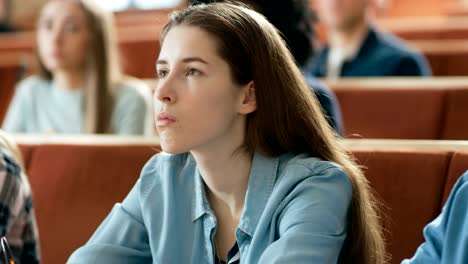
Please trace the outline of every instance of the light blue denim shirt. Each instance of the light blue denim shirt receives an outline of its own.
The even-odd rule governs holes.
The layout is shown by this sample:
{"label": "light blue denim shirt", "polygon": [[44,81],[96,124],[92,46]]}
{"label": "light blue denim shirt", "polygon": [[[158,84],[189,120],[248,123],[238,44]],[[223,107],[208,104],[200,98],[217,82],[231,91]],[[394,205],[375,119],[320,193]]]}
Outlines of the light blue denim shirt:
{"label": "light blue denim shirt", "polygon": [[[352,187],[348,176],[338,165],[309,157],[304,154],[296,156],[288,154],[275,158],[270,158],[256,153],[253,159],[243,212],[235,235],[239,247],[241,263],[337,263],[349,228],[349,214],[352,196]],[[214,263],[213,239],[216,231],[217,221],[214,213],[210,208],[205,192],[203,180],[191,155],[187,154],[172,155],[161,153],[151,159],[144,167],[140,179],[121,204],[117,204],[88,242],[71,255],[68,263],[204,263]]]}
{"label": "light blue denim shirt", "polygon": [[411,259],[402,261],[402,264],[468,264],[468,171],[463,174],[453,188],[449,197],[440,215],[432,222],[424,228],[424,233],[425,241],[417,250],[415,254]]}

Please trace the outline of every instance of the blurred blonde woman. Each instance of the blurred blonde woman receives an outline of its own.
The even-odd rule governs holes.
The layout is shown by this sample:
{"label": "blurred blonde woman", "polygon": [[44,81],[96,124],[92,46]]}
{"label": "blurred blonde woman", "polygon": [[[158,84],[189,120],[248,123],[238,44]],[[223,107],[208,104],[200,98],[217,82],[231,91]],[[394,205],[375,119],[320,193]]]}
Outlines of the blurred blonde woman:
{"label": "blurred blonde woman", "polygon": [[9,132],[32,133],[66,133],[70,134],[85,133],[140,134],[150,134],[152,130],[151,100],[150,92],[143,82],[123,77],[120,73],[112,15],[92,0],[52,0],[47,2],[41,12],[37,27],[37,50],[40,67],[39,75],[28,78],[19,83],[2,128]]}
{"label": "blurred blonde woman", "polygon": [[12,250],[13,256],[17,263],[39,263],[39,242],[36,221],[32,203],[31,190],[29,183],[24,170],[24,164],[19,149],[12,139],[4,132],[0,129],[0,236],[6,237]]}

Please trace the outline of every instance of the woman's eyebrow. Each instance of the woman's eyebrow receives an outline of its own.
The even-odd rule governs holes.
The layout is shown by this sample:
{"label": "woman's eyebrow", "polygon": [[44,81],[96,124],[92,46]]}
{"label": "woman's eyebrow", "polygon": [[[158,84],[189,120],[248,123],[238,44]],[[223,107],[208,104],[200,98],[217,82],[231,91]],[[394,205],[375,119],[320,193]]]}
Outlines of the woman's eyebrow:
{"label": "woman's eyebrow", "polygon": [[181,61],[185,63],[195,62],[199,62],[205,64],[210,64],[201,58],[199,57],[187,57],[189,58],[185,58]]}
{"label": "woman's eyebrow", "polygon": [[[182,61],[183,63],[198,62],[205,64],[209,64],[208,62],[199,57],[189,57],[182,59]],[[163,59],[160,59],[156,61],[157,66],[158,65],[163,64],[168,64],[168,62],[167,61]]]}

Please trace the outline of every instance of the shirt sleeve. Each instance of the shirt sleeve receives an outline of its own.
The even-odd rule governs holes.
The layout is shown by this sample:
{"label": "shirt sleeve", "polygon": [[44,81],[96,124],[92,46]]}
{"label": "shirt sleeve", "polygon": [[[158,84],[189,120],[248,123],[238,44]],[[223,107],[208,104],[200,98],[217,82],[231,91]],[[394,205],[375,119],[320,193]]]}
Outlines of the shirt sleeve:
{"label": "shirt sleeve", "polygon": [[149,244],[149,240],[146,228],[143,222],[143,218],[139,198],[139,193],[140,179],[121,204],[115,205],[111,212],[97,230],[87,243],[72,254],[67,263],[98,263],[102,264],[137,263],[151,263],[152,258]]}
{"label": "shirt sleeve", "polygon": [[151,106],[151,96],[148,88],[138,82],[132,86],[132,83],[126,85],[119,94],[116,103],[113,119],[113,132],[117,134],[140,135],[150,135],[152,131],[152,122],[153,122]]}
{"label": "shirt sleeve", "polygon": [[424,228],[424,233],[425,242],[419,246],[414,256],[410,259],[404,260],[401,264],[415,264],[438,263],[468,263],[468,175],[467,171],[457,182],[452,190],[450,195],[440,215],[433,221]]}
{"label": "shirt sleeve", "polygon": [[341,170],[334,168],[326,170],[319,175],[312,176],[303,181],[293,189],[286,200],[287,204],[281,213],[278,221],[279,237],[275,242],[268,246],[261,256],[259,263],[269,264],[274,263],[337,263],[346,237],[348,221],[348,214],[352,197],[352,188],[348,176]]}

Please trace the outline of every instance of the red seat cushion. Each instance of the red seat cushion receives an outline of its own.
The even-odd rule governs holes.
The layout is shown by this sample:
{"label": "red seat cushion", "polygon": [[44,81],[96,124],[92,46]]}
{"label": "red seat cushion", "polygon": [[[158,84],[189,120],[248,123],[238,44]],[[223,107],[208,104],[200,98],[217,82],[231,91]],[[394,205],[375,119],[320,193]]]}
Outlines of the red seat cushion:
{"label": "red seat cushion", "polygon": [[55,145],[51,144],[38,146],[32,158],[29,171],[31,178],[31,183],[34,194],[33,198],[38,223],[42,258],[43,263],[65,263],[71,253],[88,240],[98,226],[103,220],[115,203],[122,201],[135,183],[145,162],[159,150],[146,146],[121,146]]}
{"label": "red seat cushion", "polygon": [[452,90],[448,92],[448,98],[446,114],[444,129],[442,135],[442,139],[468,140],[468,124],[467,120],[468,114],[468,89],[458,89],[456,90]]}
{"label": "red seat cushion", "polygon": [[446,152],[402,151],[388,151],[374,150],[372,151],[355,151],[354,153],[361,165],[365,166],[365,174],[374,190],[378,193],[384,204],[382,219],[389,251],[392,259],[391,263],[399,263],[404,259],[412,256],[417,248],[423,240],[422,231],[424,226],[434,218],[439,212],[439,204],[442,196],[445,177],[451,153]]}
{"label": "red seat cushion", "polygon": [[337,96],[341,107],[344,124],[345,136],[350,137],[377,138],[402,139],[439,139],[442,130],[443,116],[444,112],[446,91],[442,89],[425,89],[421,88],[395,89],[390,88],[382,89],[366,89],[354,88],[352,89],[340,88],[335,90]]}

